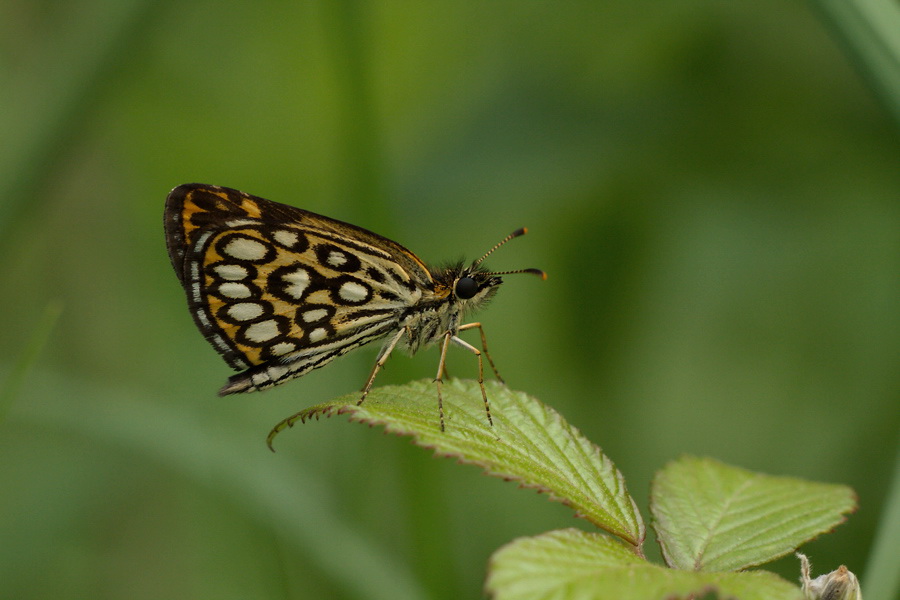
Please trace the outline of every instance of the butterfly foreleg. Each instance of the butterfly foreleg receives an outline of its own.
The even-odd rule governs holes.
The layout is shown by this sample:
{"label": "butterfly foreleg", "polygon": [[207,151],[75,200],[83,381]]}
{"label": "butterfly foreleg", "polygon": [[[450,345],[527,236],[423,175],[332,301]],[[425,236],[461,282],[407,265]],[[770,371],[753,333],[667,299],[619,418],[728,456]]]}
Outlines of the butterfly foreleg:
{"label": "butterfly foreleg", "polygon": [[442,380],[445,369],[445,365],[447,349],[452,338],[454,337],[451,331],[447,331],[443,336],[443,340],[441,346],[441,350],[437,374],[435,380],[437,390],[438,402],[438,407],[440,423],[440,428],[443,433],[445,429],[441,386],[443,382]]}
{"label": "butterfly foreleg", "polygon": [[496,378],[501,384],[505,385],[505,381],[500,375],[492,359],[488,349],[486,338],[481,322],[475,322],[463,325],[459,327],[459,331],[461,331],[478,328],[480,334],[482,349]]}
{"label": "butterfly foreleg", "polygon": [[381,349],[372,370],[362,391],[361,396],[356,405],[361,405],[367,396],[373,384],[377,374],[386,362],[399,341],[403,336],[408,334],[408,329],[405,326],[396,332]]}
{"label": "butterfly foreleg", "polygon": [[482,352],[455,335],[449,337],[450,341],[476,355],[478,362],[478,381],[482,395],[487,418],[490,426],[493,426],[492,418],[489,403],[484,385]]}

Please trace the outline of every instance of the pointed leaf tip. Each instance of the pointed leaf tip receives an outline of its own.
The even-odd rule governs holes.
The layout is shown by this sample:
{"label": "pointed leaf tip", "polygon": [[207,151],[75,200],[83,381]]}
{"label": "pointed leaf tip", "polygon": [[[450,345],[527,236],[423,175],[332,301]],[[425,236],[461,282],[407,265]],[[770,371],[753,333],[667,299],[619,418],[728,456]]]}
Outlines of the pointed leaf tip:
{"label": "pointed leaf tip", "polygon": [[667,565],[680,569],[714,571],[737,570],[766,563],[789,553],[802,544],[832,529],[844,520],[844,514],[856,509],[855,493],[846,486],[812,482],[790,477],[779,477],[751,472],[707,458],[684,457],[667,465],[655,476],[651,490],[651,514]]}
{"label": "pointed leaf tip", "polygon": [[551,498],[572,507],[577,514],[639,549],[645,536],[644,524],[635,503],[627,491],[623,476],[603,453],[555,411],[527,394],[510,390],[504,385],[492,382],[485,383],[494,426],[488,424],[479,385],[474,381],[453,379],[445,382],[442,388],[447,430],[441,433],[436,406],[435,384],[429,380],[420,380],[401,386],[386,386],[373,389],[363,404],[357,405],[358,395],[354,394],[312,407],[298,414],[304,420],[314,415],[330,415],[335,411],[349,414],[352,420],[385,427],[388,432],[412,437],[414,442],[439,454],[482,467],[487,473],[548,494]]}

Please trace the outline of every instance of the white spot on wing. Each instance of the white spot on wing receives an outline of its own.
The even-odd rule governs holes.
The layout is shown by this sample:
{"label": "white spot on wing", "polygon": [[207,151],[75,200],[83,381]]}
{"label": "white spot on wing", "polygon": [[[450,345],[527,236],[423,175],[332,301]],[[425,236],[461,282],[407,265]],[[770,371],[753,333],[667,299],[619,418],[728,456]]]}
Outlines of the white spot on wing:
{"label": "white spot on wing", "polygon": [[270,353],[276,356],[280,356],[296,350],[296,344],[289,342],[280,342],[270,347]]}
{"label": "white spot on wing", "polygon": [[247,268],[241,265],[233,264],[219,264],[213,268],[220,278],[227,280],[238,280],[247,278],[249,276],[249,272]]}
{"label": "white spot on wing", "polygon": [[225,352],[231,351],[229,347],[222,337],[216,334],[210,338],[213,342],[214,345],[218,347],[220,351]]}
{"label": "white spot on wing", "polygon": [[366,287],[359,283],[354,281],[347,281],[342,284],[339,289],[339,296],[344,300],[348,302],[360,302],[365,300],[368,296],[369,291]]}
{"label": "white spot on wing", "polygon": [[260,260],[264,258],[268,249],[262,242],[245,237],[235,237],[230,239],[223,249],[224,253],[238,260]]}
{"label": "white spot on wing", "polygon": [[314,309],[305,312],[302,314],[302,318],[304,321],[309,323],[321,320],[328,316],[328,311],[325,309]]}
{"label": "white spot on wing", "polygon": [[317,342],[323,339],[327,336],[327,329],[319,327],[315,329],[309,334],[309,338],[311,342]]}
{"label": "white spot on wing", "polygon": [[262,305],[252,302],[242,302],[231,305],[227,310],[228,315],[233,319],[239,321],[248,321],[257,318],[263,314],[264,310]]}
{"label": "white spot on wing", "polygon": [[225,297],[237,299],[248,298],[252,295],[249,287],[243,283],[229,282],[225,282],[218,286],[219,293]]}
{"label": "white spot on wing", "polygon": [[284,275],[281,278],[288,284],[285,289],[286,293],[299,300],[310,283],[310,279],[308,271],[303,268],[299,268],[292,272]]}
{"label": "white spot on wing", "polygon": [[269,376],[272,381],[276,381],[280,379],[289,372],[289,366],[281,365],[272,365],[267,368],[267,372]]}
{"label": "white spot on wing", "polygon": [[211,325],[205,310],[198,308],[195,313],[198,320],[204,328],[209,328]]}
{"label": "white spot on wing", "polygon": [[339,267],[347,262],[347,256],[342,252],[332,250],[329,254],[327,258],[327,263],[332,266]]}
{"label": "white spot on wing", "polygon": [[249,325],[244,332],[245,337],[252,342],[261,343],[265,342],[279,335],[279,331],[277,322],[271,319]]}
{"label": "white spot on wing", "polygon": [[285,230],[277,230],[272,235],[275,240],[284,246],[291,247],[297,243],[299,238],[297,232]]}
{"label": "white spot on wing", "polygon": [[203,247],[206,241],[213,233],[208,231],[200,235],[200,236],[195,243],[194,247],[194,251],[197,252]]}
{"label": "white spot on wing", "polygon": [[251,219],[233,219],[226,222],[226,225],[230,228],[234,229],[246,225],[255,225],[257,222]]}

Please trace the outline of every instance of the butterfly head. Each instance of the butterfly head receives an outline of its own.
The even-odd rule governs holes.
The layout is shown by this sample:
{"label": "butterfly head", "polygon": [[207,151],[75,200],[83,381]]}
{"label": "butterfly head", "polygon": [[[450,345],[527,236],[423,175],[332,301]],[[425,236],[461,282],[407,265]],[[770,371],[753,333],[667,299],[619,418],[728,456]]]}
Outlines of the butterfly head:
{"label": "butterfly head", "polygon": [[503,281],[500,275],[523,273],[529,273],[546,279],[546,274],[538,269],[526,269],[496,272],[486,270],[481,264],[486,258],[498,248],[510,240],[523,235],[528,231],[524,227],[512,233],[467,267],[459,264],[444,270],[444,283],[449,289],[455,301],[464,305],[466,309],[475,309],[489,300],[496,294],[498,287]]}
{"label": "butterfly head", "polygon": [[453,303],[461,305],[466,310],[472,310],[476,309],[491,299],[498,290],[502,281],[500,277],[478,266],[465,266],[460,263],[447,268],[443,274],[444,284]]}

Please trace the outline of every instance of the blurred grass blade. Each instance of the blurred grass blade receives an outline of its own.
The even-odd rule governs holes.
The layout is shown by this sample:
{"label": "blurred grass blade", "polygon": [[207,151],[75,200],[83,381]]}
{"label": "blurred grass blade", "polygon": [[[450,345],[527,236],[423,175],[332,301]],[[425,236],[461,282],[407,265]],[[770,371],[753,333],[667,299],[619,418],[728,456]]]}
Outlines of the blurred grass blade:
{"label": "blurred grass blade", "polygon": [[572,598],[615,598],[619,600],[644,600],[650,598],[739,598],[743,600],[802,600],[800,589],[770,572],[708,573],[670,569],[647,562],[631,553],[623,546],[606,536],[573,529],[551,531],[535,537],[517,539],[499,550],[491,558],[485,590],[497,600],[568,600]]}
{"label": "blurred grass blade", "polygon": [[58,301],[51,301],[45,307],[40,319],[17,361],[13,364],[11,369],[0,389],[0,422],[4,419],[12,403],[18,394],[29,372],[37,361],[40,354],[50,337],[52,331],[62,311],[62,303]]}
{"label": "blurred grass blade", "polygon": [[534,398],[495,382],[485,384],[491,404],[494,427],[488,425],[478,382],[467,380],[452,380],[444,384],[444,408],[447,419],[446,432],[440,432],[437,409],[435,384],[429,380],[421,380],[402,386],[387,386],[373,389],[362,406],[357,406],[358,394],[349,395],[302,411],[304,419],[335,413],[351,413],[352,419],[373,425],[383,425],[388,432],[412,436],[416,444],[436,451],[439,455],[457,458],[462,462],[478,465],[491,475],[518,482],[524,487],[536,489],[575,509],[577,515],[626,541],[639,553],[645,534],[644,524],[632,497],[628,494],[622,475],[602,452],[556,412]]}
{"label": "blurred grass blade", "polygon": [[885,508],[878,527],[873,547],[862,582],[866,600],[890,600],[900,597],[900,447],[896,452],[893,477],[885,504]]}
{"label": "blurred grass blade", "polygon": [[654,479],[651,491],[651,511],[662,551],[668,565],[685,570],[730,571],[763,564],[792,552],[800,545],[832,529],[846,519],[843,515],[857,509],[854,491],[845,486],[810,482],[795,478],[770,476],[741,469],[707,458],[684,457],[667,465]]}
{"label": "blurred grass blade", "polygon": [[828,20],[833,29],[837,31],[864,73],[869,79],[888,107],[897,123],[900,124],[900,4],[895,0],[818,0],[817,4]]}

